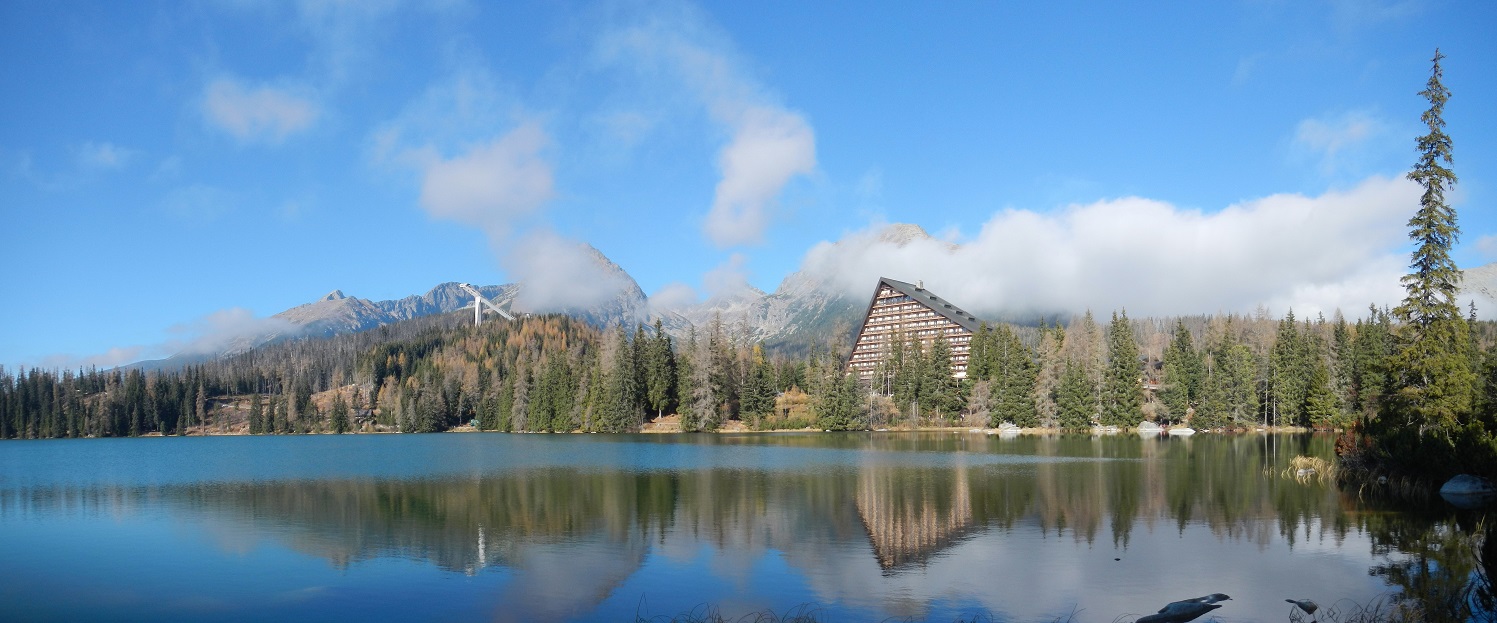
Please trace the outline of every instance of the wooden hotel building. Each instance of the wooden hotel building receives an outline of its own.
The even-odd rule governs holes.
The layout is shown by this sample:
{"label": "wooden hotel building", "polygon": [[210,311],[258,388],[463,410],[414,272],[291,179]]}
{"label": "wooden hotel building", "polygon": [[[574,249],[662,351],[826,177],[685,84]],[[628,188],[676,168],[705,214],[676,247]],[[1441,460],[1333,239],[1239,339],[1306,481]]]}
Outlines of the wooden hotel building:
{"label": "wooden hotel building", "polygon": [[860,381],[869,381],[892,350],[896,338],[908,342],[919,340],[927,353],[936,339],[949,343],[951,354],[951,373],[954,378],[965,378],[972,339],[979,325],[977,318],[925,289],[922,284],[913,284],[881,277],[866,312],[847,365],[848,372],[857,374]]}

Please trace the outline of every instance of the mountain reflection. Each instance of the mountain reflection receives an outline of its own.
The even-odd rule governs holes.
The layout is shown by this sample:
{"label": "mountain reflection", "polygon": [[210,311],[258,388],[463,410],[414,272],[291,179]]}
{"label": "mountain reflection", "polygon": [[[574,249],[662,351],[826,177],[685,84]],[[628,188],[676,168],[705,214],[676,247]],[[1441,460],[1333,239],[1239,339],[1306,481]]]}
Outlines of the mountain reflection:
{"label": "mountain reflection", "polygon": [[[551,620],[585,615],[619,589],[655,555],[684,560],[702,546],[716,551],[714,573],[745,578],[765,552],[780,552],[790,566],[813,578],[840,578],[860,564],[888,577],[942,564],[942,556],[973,537],[1029,531],[1091,543],[1100,538],[1125,551],[1139,529],[1183,532],[1187,525],[1205,526],[1217,539],[1265,545],[1273,540],[1340,543],[1353,531],[1369,535],[1381,563],[1368,571],[1429,611],[1493,610],[1494,539],[1486,539],[1482,513],[1450,511],[1439,515],[1381,512],[1328,484],[1297,482],[1277,475],[1295,454],[1328,455],[1328,438],[1248,437],[1224,439],[1042,438],[996,439],[967,435],[932,441],[915,449],[898,440],[862,442],[867,457],[851,463],[807,470],[704,468],[640,470],[543,467],[458,478],[210,483],[148,487],[0,488],[0,517],[48,513],[123,513],[158,505],[206,525],[224,541],[269,539],[342,568],[384,557],[423,561],[450,572],[472,575],[496,567],[514,575],[496,598],[501,620]],[[875,587],[828,581],[819,589],[826,600],[876,602]],[[939,455],[938,462],[908,459]],[[1172,547],[1158,538],[1149,547]]]}

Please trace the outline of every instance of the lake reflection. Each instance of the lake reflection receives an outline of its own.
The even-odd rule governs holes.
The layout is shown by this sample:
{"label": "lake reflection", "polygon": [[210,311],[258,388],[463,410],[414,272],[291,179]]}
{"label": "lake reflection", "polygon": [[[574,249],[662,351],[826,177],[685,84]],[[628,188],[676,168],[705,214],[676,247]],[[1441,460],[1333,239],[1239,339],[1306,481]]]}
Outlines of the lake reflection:
{"label": "lake reflection", "polygon": [[1280,473],[1294,455],[1330,456],[1330,438],[1274,436],[1170,438],[999,438],[966,433],[617,436],[475,434],[45,441],[0,443],[0,604],[24,619],[221,620],[368,618],[379,620],[633,620],[634,616],[675,615],[707,602],[729,615],[815,603],[826,620],[943,619],[983,612],[999,620],[1109,621],[1152,611],[1172,600],[1219,591],[1234,596],[1217,614],[1226,621],[1289,620],[1286,597],[1363,603],[1408,592],[1432,603],[1462,599],[1491,611],[1492,541],[1478,537],[1483,514],[1443,509],[1416,513],[1379,508],[1327,484],[1282,478]]}

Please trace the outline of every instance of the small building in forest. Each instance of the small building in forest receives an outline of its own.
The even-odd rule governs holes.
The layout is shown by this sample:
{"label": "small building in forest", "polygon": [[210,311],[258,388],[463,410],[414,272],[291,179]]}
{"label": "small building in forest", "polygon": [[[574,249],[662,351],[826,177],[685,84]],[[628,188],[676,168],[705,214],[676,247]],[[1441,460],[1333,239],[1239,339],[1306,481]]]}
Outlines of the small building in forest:
{"label": "small building in forest", "polygon": [[928,351],[938,339],[944,341],[950,346],[952,377],[966,378],[971,341],[979,326],[978,318],[924,288],[922,283],[913,284],[886,278],[880,278],[857,334],[847,365],[847,372],[857,374],[860,381],[867,381],[873,377],[880,366],[891,354],[898,343],[911,344],[918,340],[923,350]]}

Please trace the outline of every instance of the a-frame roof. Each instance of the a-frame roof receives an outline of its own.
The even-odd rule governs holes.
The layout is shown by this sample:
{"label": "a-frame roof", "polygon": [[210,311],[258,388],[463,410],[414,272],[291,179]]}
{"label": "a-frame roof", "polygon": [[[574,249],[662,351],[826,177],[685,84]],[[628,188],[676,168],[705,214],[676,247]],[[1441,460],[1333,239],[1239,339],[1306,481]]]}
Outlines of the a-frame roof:
{"label": "a-frame roof", "polygon": [[863,316],[865,324],[872,307],[876,304],[878,292],[886,285],[935,311],[950,320],[974,333],[978,331],[980,322],[976,317],[918,285],[882,277],[876,287]]}

